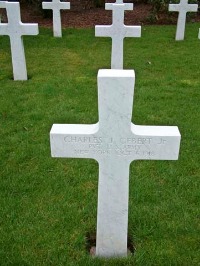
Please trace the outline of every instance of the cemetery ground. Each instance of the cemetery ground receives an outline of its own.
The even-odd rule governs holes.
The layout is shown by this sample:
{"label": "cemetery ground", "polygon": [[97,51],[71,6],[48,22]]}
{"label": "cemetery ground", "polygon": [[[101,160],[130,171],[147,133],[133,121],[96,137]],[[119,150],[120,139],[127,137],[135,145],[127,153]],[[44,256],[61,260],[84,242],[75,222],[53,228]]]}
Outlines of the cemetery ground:
{"label": "cemetery ground", "polygon": [[182,137],[179,161],[136,161],[131,164],[130,171],[129,216],[129,236],[135,249],[134,255],[129,255],[127,259],[117,259],[105,260],[90,257],[88,251],[90,243],[88,235],[95,234],[96,226],[98,175],[98,164],[94,160],[82,159],[59,159],[51,158],[49,133],[53,123],[70,124],[92,124],[98,122],[97,85],[97,74],[99,69],[110,68],[110,55],[111,41],[107,38],[95,38],[93,29],[63,29],[63,38],[53,38],[51,29],[40,29],[40,35],[25,37],[24,40],[29,80],[25,82],[13,82],[9,40],[8,37],[0,37],[1,46],[0,53],[0,116],[1,120],[0,133],[0,196],[0,265],[153,265],[200,265],[200,231],[199,214],[200,165],[199,161],[200,147],[200,66],[199,40],[197,38],[200,23],[187,24],[185,41],[179,42],[174,41],[175,26],[142,26],[142,38],[136,39],[129,38],[125,40],[124,69],[134,69],[136,73],[136,81],[133,114],[133,123],[143,125],[174,125],[179,127]]}

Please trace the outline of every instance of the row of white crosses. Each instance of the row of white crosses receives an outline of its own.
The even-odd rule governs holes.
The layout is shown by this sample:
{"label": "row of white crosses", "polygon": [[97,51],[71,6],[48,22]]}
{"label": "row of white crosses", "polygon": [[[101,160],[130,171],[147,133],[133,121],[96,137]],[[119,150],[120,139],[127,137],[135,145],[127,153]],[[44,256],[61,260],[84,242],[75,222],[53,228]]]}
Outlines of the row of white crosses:
{"label": "row of white crosses", "polygon": [[98,77],[98,93],[99,121],[95,124],[90,125],[76,124],[53,124],[50,134],[51,152],[52,157],[73,158],[86,158],[95,159],[99,164],[98,200],[97,223],[96,246],[96,256],[103,257],[122,257],[127,256],[128,213],[129,177],[129,170],[131,162],[135,160],[177,160],[178,158],[181,137],[177,127],[165,126],[139,126],[132,123],[132,116],[135,76],[134,70],[123,70],[123,38],[129,36],[139,37],[141,29],[137,27],[126,28],[123,22],[125,10],[132,8],[132,5],[124,3],[118,0],[115,4],[107,4],[105,8],[113,10],[113,26],[100,26],[96,27],[96,35],[104,36],[108,36],[112,38],[112,70],[99,70]]}
{"label": "row of white crosses", "polygon": [[[0,3],[0,8],[6,8],[8,20],[8,24],[2,23],[0,21],[0,35],[8,35],[10,38],[14,80],[27,80],[27,73],[23,42],[22,37],[24,35],[36,35],[39,33],[38,24],[25,24],[21,22],[20,9],[19,3],[15,3],[4,1]],[[115,4],[106,4],[106,10],[113,10],[113,23],[109,26],[96,26],[95,31],[96,36],[112,37],[112,45],[111,68],[116,69],[123,69],[123,39],[126,37],[141,37],[141,26],[124,26],[124,10],[133,10],[133,4],[123,4],[123,0],[117,0]],[[188,0],[181,0],[180,4],[173,4],[169,5],[169,10],[179,12],[179,16],[177,29],[176,40],[180,40],[184,39],[186,16],[186,12],[197,12],[198,6],[194,4],[188,4]],[[70,2],[60,2],[60,0],[52,0],[52,2],[42,2],[43,9],[52,9],[53,13],[53,31],[55,37],[61,37],[62,35],[61,18],[60,9],[70,9]],[[199,40],[200,38],[200,30],[199,32]]]}
{"label": "row of white crosses", "polygon": [[[180,0],[180,4],[169,4],[169,11],[179,12],[176,35],[176,40],[182,40],[184,39],[186,19],[186,14],[189,12],[198,12],[198,4],[189,4],[187,0]],[[60,2],[60,0],[52,0],[52,2],[43,2],[42,5],[43,9],[52,9],[53,13],[53,31],[55,37],[61,37],[62,35],[61,22],[61,18],[60,9],[70,9],[70,2]],[[124,12],[123,7],[117,9],[111,4],[106,4],[106,10],[113,10],[113,24],[102,30],[102,28],[98,26],[96,28],[96,36],[109,36],[115,28],[117,24],[123,23],[123,16]],[[118,38],[131,37],[140,37],[141,33],[139,27],[134,28],[129,26],[124,26],[121,33],[119,31],[120,37]],[[133,10],[133,4],[128,4],[124,7],[126,11],[127,10]],[[121,21],[117,21],[116,17],[118,12],[122,14],[120,17]],[[115,53],[117,44],[114,44],[112,53]],[[123,0],[117,0],[116,3],[119,4],[123,4]],[[115,67],[115,62],[112,62],[112,67]],[[122,64],[120,57],[119,59],[119,64]],[[200,38],[200,29],[199,31],[199,40]]]}

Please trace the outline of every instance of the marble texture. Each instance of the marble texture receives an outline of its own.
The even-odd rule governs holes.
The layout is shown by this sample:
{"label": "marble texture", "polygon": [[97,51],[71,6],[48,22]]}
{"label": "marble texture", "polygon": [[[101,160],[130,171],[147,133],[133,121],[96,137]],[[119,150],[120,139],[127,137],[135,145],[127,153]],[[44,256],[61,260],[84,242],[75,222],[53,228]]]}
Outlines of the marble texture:
{"label": "marble texture", "polygon": [[100,37],[111,37],[112,39],[112,45],[111,64],[111,68],[114,69],[123,69],[123,41],[125,37],[141,37],[141,26],[128,26],[124,25],[124,12],[127,10],[133,10],[133,4],[129,3],[123,3],[123,1],[119,1],[115,3],[114,4],[110,3],[105,4],[106,10],[112,10],[113,12],[113,20],[112,25],[106,26],[96,26],[95,29],[95,36]]}
{"label": "marble texture", "polygon": [[0,1],[0,8],[6,8],[6,5],[7,1]]}
{"label": "marble texture", "polygon": [[93,125],[53,124],[50,134],[51,152],[52,157],[73,158],[86,158],[95,159],[99,164],[98,204],[96,256],[103,257],[108,257],[127,256],[128,209],[129,181],[129,173],[130,163],[135,160],[178,160],[180,141],[181,137],[177,127],[167,126],[142,126],[136,125],[131,122],[132,116],[134,87],[135,81],[135,74],[133,70],[100,70],[98,74],[98,92],[99,122]]}
{"label": "marble texture", "polygon": [[198,5],[196,4],[188,4],[188,0],[180,0],[180,3],[178,4],[169,4],[169,11],[172,11],[179,12],[177,25],[176,36],[176,40],[184,40],[185,33],[186,17],[187,12],[197,12],[198,10]]}
{"label": "marble texture", "polygon": [[14,80],[27,80],[27,72],[25,54],[24,50],[24,46],[22,36],[25,35],[37,35],[39,32],[38,28],[38,24],[25,24],[21,22],[20,7],[19,3],[13,2],[5,2],[5,7],[7,12],[8,22],[9,23],[1,23],[0,26],[0,35],[8,35],[10,38],[11,49],[12,59],[13,70]]}
{"label": "marble texture", "polygon": [[54,37],[62,37],[62,31],[61,18],[61,14],[60,10],[63,9],[68,10],[66,9],[70,9],[70,2],[60,2],[60,0],[52,0],[52,2],[43,2],[42,5],[43,9],[52,9],[53,13],[53,29]]}

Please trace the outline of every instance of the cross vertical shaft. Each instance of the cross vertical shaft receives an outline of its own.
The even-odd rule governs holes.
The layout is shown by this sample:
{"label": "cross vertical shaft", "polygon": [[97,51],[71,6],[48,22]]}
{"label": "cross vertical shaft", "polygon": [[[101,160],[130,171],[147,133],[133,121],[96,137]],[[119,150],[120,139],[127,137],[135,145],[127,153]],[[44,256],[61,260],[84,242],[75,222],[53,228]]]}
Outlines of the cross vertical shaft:
{"label": "cross vertical shaft", "polygon": [[[127,242],[128,220],[128,206],[129,184],[129,161],[115,154],[113,157],[102,158],[99,162],[99,174],[98,197],[97,230],[96,256],[104,257],[127,256]],[[123,75],[119,77],[116,75],[105,77],[105,75],[99,76],[98,100],[99,102],[99,126],[102,130],[103,135],[109,140],[108,148],[112,149],[117,147],[112,141],[118,139],[126,132],[130,132],[133,98],[133,91],[135,80],[133,71],[129,71],[129,76]],[[120,107],[119,103],[118,99],[120,99]]]}
{"label": "cross vertical shaft", "polygon": [[[11,49],[12,60],[13,72],[14,80],[26,80],[27,78],[27,72],[25,55],[23,41],[21,34],[18,34],[19,31],[17,29],[21,20],[19,3],[6,3],[7,15],[8,19],[7,32],[9,32]],[[12,37],[11,27],[13,27],[13,35]]]}
{"label": "cross vertical shaft", "polygon": [[24,48],[23,41],[22,37],[17,37],[16,35],[16,38],[10,38],[11,49],[12,53],[12,60],[13,70],[14,80],[27,80],[27,71],[26,64],[25,53]]}
{"label": "cross vertical shaft", "polygon": [[115,160],[106,160],[99,164],[99,173],[98,196],[98,208],[97,219],[96,256],[104,257],[127,256],[127,245],[128,223],[128,206],[129,184],[129,164],[123,160],[119,158],[115,158]]}
{"label": "cross vertical shaft", "polygon": [[[120,34],[119,34],[118,38],[119,38],[117,43],[113,37],[112,38],[112,48],[111,65],[111,69],[123,69],[123,61],[124,55],[123,46],[124,36]],[[115,27],[115,25],[124,25],[124,10],[122,9],[115,9],[115,13],[113,9],[113,27]],[[116,32],[117,34],[117,29]]]}
{"label": "cross vertical shaft", "polygon": [[185,35],[185,31],[186,23],[183,23],[183,21],[186,21],[186,17],[187,13],[186,12],[182,12],[180,13],[179,13],[177,25],[176,34],[176,40],[183,40]]}
{"label": "cross vertical shaft", "polygon": [[99,126],[104,132],[104,134],[108,134],[110,138],[117,138],[126,131],[131,131],[131,121],[132,113],[133,99],[135,79],[135,74],[133,70],[122,71],[118,70],[114,71],[100,70],[98,77],[98,95],[99,117]]}
{"label": "cross vertical shaft", "polygon": [[56,10],[54,10],[53,13],[53,28],[54,36],[56,37],[60,37],[62,36],[62,32],[61,19],[60,10],[58,9]]}

